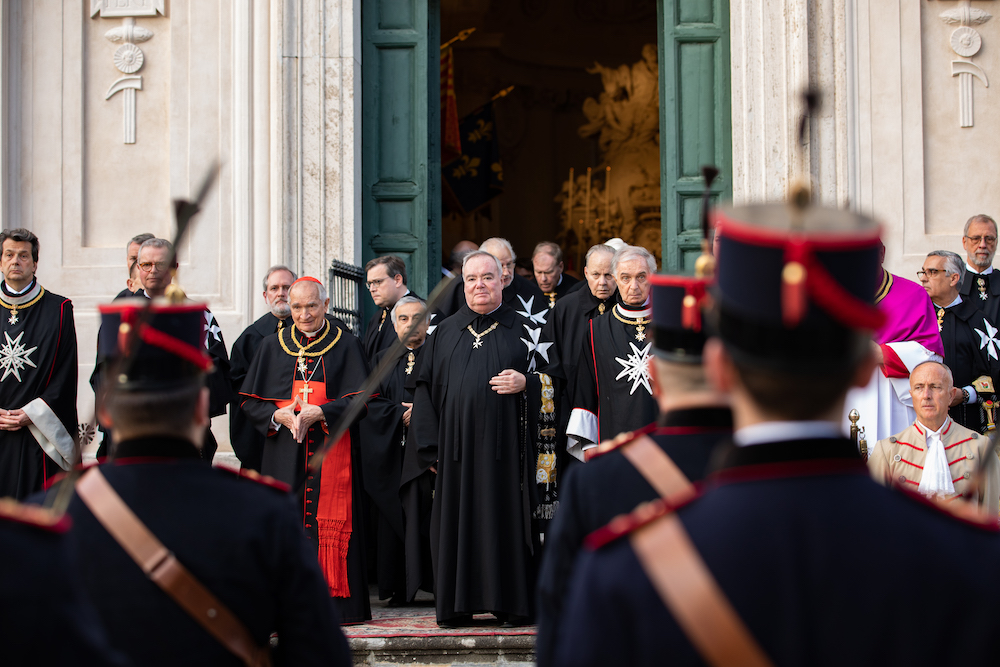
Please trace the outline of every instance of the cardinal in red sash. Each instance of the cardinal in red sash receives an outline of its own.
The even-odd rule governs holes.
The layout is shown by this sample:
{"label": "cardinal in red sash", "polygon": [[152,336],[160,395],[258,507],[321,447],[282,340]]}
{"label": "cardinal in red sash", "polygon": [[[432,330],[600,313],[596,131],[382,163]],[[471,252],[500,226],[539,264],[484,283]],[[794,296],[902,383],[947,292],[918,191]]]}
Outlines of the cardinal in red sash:
{"label": "cardinal in red sash", "polygon": [[330,450],[320,470],[312,470],[308,466],[367,377],[369,369],[361,342],[351,332],[324,318],[330,302],[326,290],[318,279],[306,276],[293,283],[288,296],[294,324],[263,340],[250,366],[241,391],[243,412],[259,431],[266,435],[261,472],[289,484],[297,495],[307,536],[317,546],[319,561],[328,582],[331,596],[337,601],[342,622],[360,622],[371,618],[365,567],[363,524],[360,499],[361,489],[359,441],[355,423]]}

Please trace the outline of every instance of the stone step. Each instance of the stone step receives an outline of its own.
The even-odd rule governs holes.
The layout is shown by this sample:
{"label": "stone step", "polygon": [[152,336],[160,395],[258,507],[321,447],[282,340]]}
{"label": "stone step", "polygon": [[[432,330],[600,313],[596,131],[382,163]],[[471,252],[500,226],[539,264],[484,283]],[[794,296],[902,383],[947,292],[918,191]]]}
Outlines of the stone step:
{"label": "stone step", "polygon": [[513,667],[532,667],[534,663],[534,635],[496,635],[438,637],[357,637],[349,639],[355,665],[387,666],[392,665],[474,665],[495,664]]}

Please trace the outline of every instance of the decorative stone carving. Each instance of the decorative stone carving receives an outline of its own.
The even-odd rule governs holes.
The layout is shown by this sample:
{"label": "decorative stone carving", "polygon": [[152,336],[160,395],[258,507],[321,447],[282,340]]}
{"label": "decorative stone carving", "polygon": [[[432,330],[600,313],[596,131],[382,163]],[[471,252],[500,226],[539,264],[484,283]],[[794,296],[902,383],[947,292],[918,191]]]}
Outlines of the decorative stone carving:
{"label": "decorative stone carving", "polygon": [[165,16],[164,0],[91,0],[91,18],[99,14],[103,18],[154,16],[158,13]]}
{"label": "decorative stone carving", "polygon": [[[951,33],[950,44],[954,52],[960,57],[971,58],[980,52],[982,45],[982,36],[972,25],[980,26],[989,21],[993,16],[982,9],[963,6],[947,10],[938,16],[946,25],[961,25]],[[974,102],[973,77],[978,78],[987,89],[989,87],[988,78],[982,68],[969,60],[952,60],[952,76],[959,77],[959,97],[960,127],[974,127]]]}
{"label": "decorative stone carving", "polygon": [[[92,16],[100,11],[102,16],[124,16],[123,24],[106,32],[105,37],[113,43],[121,43],[114,53],[113,60],[116,68],[125,75],[112,83],[105,97],[107,101],[118,92],[122,92],[123,100],[123,131],[125,144],[134,144],[136,140],[136,90],[142,90],[142,77],[134,74],[141,69],[144,63],[144,53],[135,43],[148,41],[155,34],[147,29],[136,25],[134,16],[155,15],[156,11],[163,12],[162,0],[158,3],[150,0],[92,0]],[[151,6],[153,11],[147,11]]]}

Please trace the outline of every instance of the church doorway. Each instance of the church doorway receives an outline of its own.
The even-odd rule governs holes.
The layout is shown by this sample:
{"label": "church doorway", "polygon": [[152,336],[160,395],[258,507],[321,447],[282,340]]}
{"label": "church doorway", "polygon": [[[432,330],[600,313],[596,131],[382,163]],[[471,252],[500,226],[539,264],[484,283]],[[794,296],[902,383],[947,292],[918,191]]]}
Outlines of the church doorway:
{"label": "church doorway", "polygon": [[407,260],[417,293],[427,294],[437,282],[451,248],[462,238],[478,242],[496,234],[510,239],[519,257],[528,257],[537,241],[555,240],[565,249],[567,269],[576,273],[588,246],[616,235],[654,251],[664,270],[688,272],[698,252],[702,165],[715,163],[722,171],[712,190],[715,199],[729,199],[732,192],[728,0],[362,0],[362,94],[363,120],[362,255],[365,260],[390,252]]}

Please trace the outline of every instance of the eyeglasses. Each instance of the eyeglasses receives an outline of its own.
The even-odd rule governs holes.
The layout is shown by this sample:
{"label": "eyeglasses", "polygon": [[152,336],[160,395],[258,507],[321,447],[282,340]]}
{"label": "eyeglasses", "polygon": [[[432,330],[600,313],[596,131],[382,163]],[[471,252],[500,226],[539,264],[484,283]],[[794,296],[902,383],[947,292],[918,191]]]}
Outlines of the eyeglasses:
{"label": "eyeglasses", "polygon": [[368,289],[370,290],[373,288],[378,288],[387,278],[379,279],[369,281],[366,284]]}
{"label": "eyeglasses", "polygon": [[150,272],[154,266],[159,271],[164,272],[170,269],[170,264],[160,261],[162,262],[143,262],[138,264],[138,266],[142,271],[146,272]]}
{"label": "eyeglasses", "polygon": [[939,273],[943,273],[947,275],[949,272],[945,269],[937,269],[932,268],[928,269],[917,271],[918,278],[923,278],[925,275],[930,278],[935,278]]}
{"label": "eyeglasses", "polygon": [[998,237],[991,235],[985,236],[965,236],[966,239],[970,240],[973,244],[978,245],[984,239],[988,245],[993,245],[997,243]]}

